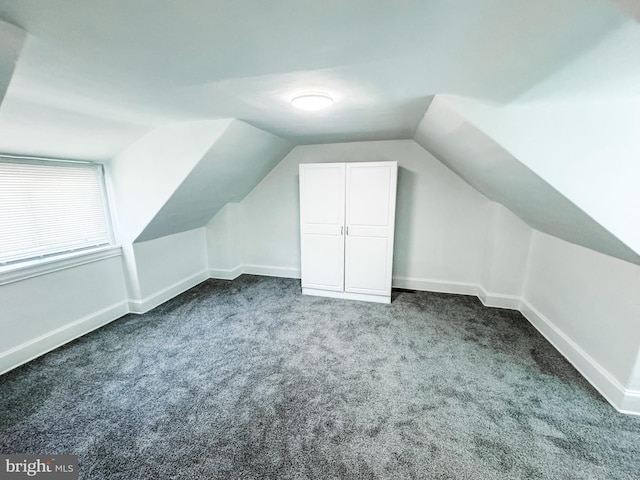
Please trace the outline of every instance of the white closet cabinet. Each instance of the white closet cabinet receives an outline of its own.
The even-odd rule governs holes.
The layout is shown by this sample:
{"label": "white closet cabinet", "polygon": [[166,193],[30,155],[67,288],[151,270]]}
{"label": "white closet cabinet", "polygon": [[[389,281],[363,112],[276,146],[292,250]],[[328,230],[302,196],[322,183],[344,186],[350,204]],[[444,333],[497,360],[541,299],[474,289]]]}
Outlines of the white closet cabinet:
{"label": "white closet cabinet", "polygon": [[387,303],[391,302],[391,289],[397,174],[397,162],[359,162],[353,163],[300,164],[300,209],[302,290],[303,294],[316,295]]}

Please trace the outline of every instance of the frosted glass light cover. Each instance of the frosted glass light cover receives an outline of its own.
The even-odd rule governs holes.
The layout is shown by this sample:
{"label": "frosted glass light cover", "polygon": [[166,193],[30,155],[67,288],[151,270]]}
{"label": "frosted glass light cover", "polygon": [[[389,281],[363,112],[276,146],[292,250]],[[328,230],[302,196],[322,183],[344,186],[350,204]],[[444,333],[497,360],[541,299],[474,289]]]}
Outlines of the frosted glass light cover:
{"label": "frosted glass light cover", "polygon": [[333,104],[333,99],[326,94],[320,93],[310,93],[299,95],[293,98],[291,102],[294,107],[308,111],[315,111],[327,108]]}

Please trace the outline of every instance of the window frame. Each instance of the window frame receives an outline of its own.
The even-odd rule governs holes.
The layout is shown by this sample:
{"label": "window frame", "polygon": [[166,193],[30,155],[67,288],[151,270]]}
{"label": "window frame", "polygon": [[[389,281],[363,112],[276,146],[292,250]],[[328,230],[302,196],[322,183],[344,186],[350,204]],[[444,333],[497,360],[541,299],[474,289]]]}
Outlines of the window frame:
{"label": "window frame", "polygon": [[99,176],[99,186],[102,210],[107,228],[107,239],[108,243],[94,246],[84,246],[66,249],[54,252],[35,254],[25,258],[8,261],[0,264],[0,285],[2,285],[53,272],[116,256],[122,256],[122,247],[116,244],[116,239],[110,201],[109,201],[105,168],[103,163],[66,159],[0,154],[0,163],[24,164],[54,166],[59,164],[63,169],[64,166],[81,165],[97,168]]}

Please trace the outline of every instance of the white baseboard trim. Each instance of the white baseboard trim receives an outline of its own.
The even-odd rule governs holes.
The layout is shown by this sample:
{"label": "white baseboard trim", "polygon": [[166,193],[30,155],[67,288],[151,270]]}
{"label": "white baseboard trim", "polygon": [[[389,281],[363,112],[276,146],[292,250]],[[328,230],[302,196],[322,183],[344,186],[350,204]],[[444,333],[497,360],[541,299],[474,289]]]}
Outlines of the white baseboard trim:
{"label": "white baseboard trim", "polygon": [[393,288],[405,288],[417,290],[470,295],[476,295],[485,306],[518,310],[581,374],[617,411],[627,414],[640,415],[640,392],[628,390],[603,367],[583,350],[549,320],[524,299],[516,295],[504,295],[486,291],[481,285],[469,283],[441,281],[429,279],[402,277],[393,277]]}
{"label": "white baseboard trim", "polygon": [[208,269],[209,278],[227,280],[233,280],[243,274],[243,267],[244,266],[240,265],[232,269]]}
{"label": "white baseboard trim", "polygon": [[[513,295],[506,295],[486,292],[482,286],[478,284],[470,283],[409,277],[401,277],[397,276],[392,278],[392,288],[402,288],[414,290],[453,294],[473,295],[478,297],[483,304],[488,307],[512,309],[518,310],[520,306],[520,297]],[[292,278],[300,278],[298,277],[289,277]]]}
{"label": "white baseboard trim", "polygon": [[100,310],[26,342],[0,354],[0,374],[3,374],[46,353],[109,323],[128,313],[128,301],[123,301]]}
{"label": "white baseboard trim", "polygon": [[477,296],[486,307],[520,310],[521,304],[521,297],[514,295],[499,294],[485,291],[484,288],[480,287],[480,292]]}
{"label": "white baseboard trim", "polygon": [[634,415],[640,415],[640,391],[625,390],[625,394],[623,399],[619,408],[615,407],[622,413]]}
{"label": "white baseboard trim", "polygon": [[[498,294],[486,291],[480,284],[405,277],[393,277],[393,287],[455,294],[476,295],[485,306],[520,310],[523,315],[603,396],[615,408],[622,413],[640,415],[640,391],[626,390],[624,386],[533,306],[519,296]],[[208,269],[197,273],[143,299],[132,299],[112,305],[15,347],[0,354],[0,375],[44,354],[121,317],[129,312],[140,314],[145,313],[204,281],[209,278],[234,279],[243,273],[288,278],[300,278],[300,270],[295,268],[254,265],[240,265],[233,269]]]}
{"label": "white baseboard trim", "polygon": [[397,276],[392,278],[392,288],[402,288],[414,290],[459,294],[479,296],[482,291],[481,287],[477,284],[449,281],[445,281],[430,279],[406,277],[399,277]]}
{"label": "white baseboard trim", "polygon": [[393,277],[392,283],[394,288],[405,288],[415,290],[454,294],[473,295],[477,296],[484,305],[489,307],[513,309],[518,310],[520,307],[521,298],[516,295],[507,295],[488,292],[479,284],[471,283],[407,277]]}
{"label": "white baseboard trim", "polygon": [[299,268],[281,267],[269,266],[248,264],[244,264],[242,267],[242,273],[246,274],[250,274],[268,276],[297,279],[301,278],[301,272]]}
{"label": "white baseboard trim", "polygon": [[248,274],[298,279],[301,278],[301,272],[299,268],[282,267],[248,264],[242,264],[230,269],[225,269],[209,268],[209,277],[216,279],[232,280],[243,274]]}
{"label": "white baseboard trim", "polygon": [[142,299],[129,299],[129,312],[139,314],[143,314],[160,305],[189,289],[208,279],[209,277],[209,270],[203,270],[164,289]]}
{"label": "white baseboard trim", "polygon": [[520,311],[525,317],[581,374],[610,404],[620,412],[640,415],[640,392],[629,391],[602,366],[558,328],[546,317],[524,299],[522,299]]}

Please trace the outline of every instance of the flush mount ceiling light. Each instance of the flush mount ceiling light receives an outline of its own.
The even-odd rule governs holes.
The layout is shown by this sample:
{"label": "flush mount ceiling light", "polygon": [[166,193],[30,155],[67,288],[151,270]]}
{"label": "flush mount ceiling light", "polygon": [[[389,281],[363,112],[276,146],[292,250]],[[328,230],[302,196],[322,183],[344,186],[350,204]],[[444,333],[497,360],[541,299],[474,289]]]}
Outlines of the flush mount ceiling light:
{"label": "flush mount ceiling light", "polygon": [[315,111],[325,109],[332,105],[334,101],[328,94],[317,92],[311,92],[298,95],[291,100],[292,105],[297,108],[308,111]]}

